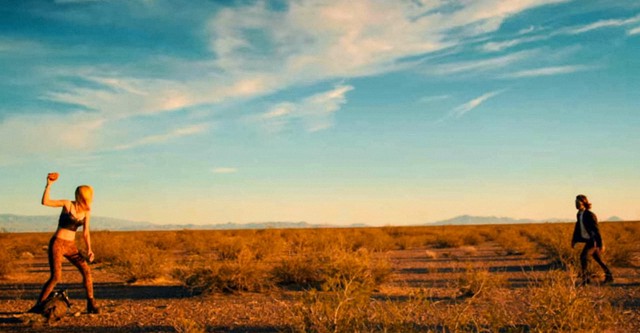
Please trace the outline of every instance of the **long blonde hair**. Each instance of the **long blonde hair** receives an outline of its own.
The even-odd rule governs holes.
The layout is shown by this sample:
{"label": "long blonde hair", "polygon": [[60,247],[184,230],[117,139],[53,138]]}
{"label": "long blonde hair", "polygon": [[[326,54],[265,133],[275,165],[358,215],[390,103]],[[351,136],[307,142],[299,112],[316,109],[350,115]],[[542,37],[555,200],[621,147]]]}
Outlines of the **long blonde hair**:
{"label": "long blonde hair", "polygon": [[75,192],[75,199],[76,207],[81,209],[83,211],[91,211],[91,205],[93,198],[93,188],[88,185],[82,185],[78,186]]}

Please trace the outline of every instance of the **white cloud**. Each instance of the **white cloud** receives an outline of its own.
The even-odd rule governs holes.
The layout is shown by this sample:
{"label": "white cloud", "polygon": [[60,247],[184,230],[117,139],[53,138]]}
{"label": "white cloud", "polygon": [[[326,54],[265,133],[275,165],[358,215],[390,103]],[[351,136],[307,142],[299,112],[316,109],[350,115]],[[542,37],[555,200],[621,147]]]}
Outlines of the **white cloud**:
{"label": "white cloud", "polygon": [[599,29],[603,28],[614,27],[618,27],[640,22],[640,14],[630,18],[624,19],[614,19],[602,20],[591,23],[583,26],[567,29],[564,33],[569,34],[580,34]]}
{"label": "white cloud", "polygon": [[492,70],[502,68],[528,58],[538,53],[537,49],[536,50],[522,51],[498,57],[470,61],[466,61],[442,64],[433,66],[427,69],[424,73],[430,75],[448,75],[461,73],[478,72]]}
{"label": "white cloud", "polygon": [[83,151],[88,151],[96,148],[101,139],[96,133],[104,126],[105,120],[98,115],[89,113],[75,113],[63,115],[50,114],[46,115],[21,115],[10,117],[0,123],[0,152],[0,160],[8,160],[20,156],[35,154],[47,157],[57,157]]}
{"label": "white cloud", "polygon": [[476,108],[489,99],[503,92],[505,90],[499,90],[495,91],[483,94],[483,95],[473,99],[453,109],[450,115],[459,118],[466,114],[468,112]]}
{"label": "white cloud", "polygon": [[530,33],[536,30],[536,27],[532,25],[532,26],[527,27],[529,28],[522,29],[519,31],[518,32],[519,35],[525,35]]}
{"label": "white cloud", "polygon": [[627,33],[629,34],[627,35],[635,35],[640,34],[640,26],[629,30]]}
{"label": "white cloud", "polygon": [[[213,36],[210,46],[212,51],[219,57],[216,62],[219,67],[230,73],[268,72],[276,75],[272,84],[286,86],[296,82],[312,82],[338,77],[351,77],[381,73],[399,68],[398,60],[411,56],[422,55],[461,43],[461,38],[496,30],[507,17],[529,8],[558,1],[527,1],[507,2],[496,0],[461,3],[458,9],[452,12],[438,9],[446,4],[428,2],[418,5],[413,1],[399,2],[359,1],[338,0],[328,3],[320,1],[292,1],[286,11],[271,11],[261,2],[252,6],[225,9],[211,21],[210,30]],[[451,28],[468,28],[463,35],[451,35]],[[260,35],[261,41],[256,41],[256,35]]]}
{"label": "white cloud", "polygon": [[481,50],[485,52],[499,52],[512,47],[522,44],[538,41],[545,40],[551,37],[548,35],[546,36],[535,36],[524,38],[519,38],[505,41],[495,42],[490,42],[486,43],[481,46]]}
{"label": "white cloud", "polygon": [[[145,59],[145,68],[163,68],[161,72],[143,74],[140,65],[112,66],[106,64],[82,67],[49,66],[45,69],[53,79],[49,90],[40,98],[76,105],[93,112],[97,118],[113,121],[144,115],[152,116],[198,106],[247,100],[296,86],[383,73],[417,65],[419,61],[403,61],[410,57],[417,59],[430,53],[463,44],[471,38],[494,31],[510,16],[534,7],[557,2],[559,0],[529,0],[506,2],[501,0],[467,1],[457,3],[454,10],[440,8],[449,5],[441,2],[391,1],[363,0],[359,1],[339,0],[328,2],[313,0],[290,1],[284,10],[273,10],[264,1],[222,9],[203,23],[205,34],[209,34],[208,44],[213,54],[209,59],[194,60],[164,57]],[[344,92],[336,91],[336,96],[320,96],[300,102],[294,111],[272,111],[273,118],[284,122],[291,117],[304,121],[307,130],[313,131],[329,127],[333,124],[331,114],[344,103]],[[525,54],[519,54],[476,63],[444,65],[440,73],[500,67]],[[165,134],[159,133],[133,144],[117,145],[121,148],[164,140]],[[108,141],[104,145],[115,146],[113,139],[102,133],[94,133]],[[91,85],[73,85],[68,82],[85,81],[95,83]],[[80,80],[56,80],[56,70],[59,77],[74,77]],[[29,48],[27,44],[9,47]]]}
{"label": "white cloud", "polygon": [[239,171],[235,168],[225,167],[217,167],[212,170],[213,173],[220,174],[227,174],[236,173]]}
{"label": "white cloud", "polygon": [[422,97],[417,101],[420,103],[430,103],[443,100],[448,99],[452,96],[449,95],[436,95],[432,96],[426,96]]}
{"label": "white cloud", "polygon": [[589,70],[593,68],[588,66],[580,65],[568,65],[566,66],[556,66],[540,68],[524,70],[518,71],[504,76],[502,77],[509,78],[537,77],[540,76],[550,76],[554,75],[567,74],[582,71]]}
{"label": "white cloud", "polygon": [[270,108],[267,112],[263,113],[259,119],[268,130],[274,132],[280,131],[289,123],[293,121],[302,121],[307,131],[313,132],[329,128],[333,125],[333,114],[340,109],[342,105],[346,103],[346,93],[354,88],[349,85],[339,85],[328,91],[312,95],[297,102],[288,102],[279,103]]}
{"label": "white cloud", "polygon": [[191,126],[178,128],[168,133],[147,136],[133,142],[119,145],[113,148],[115,150],[126,150],[138,147],[162,143],[178,138],[190,136],[194,135],[199,134],[205,131],[209,126],[208,124],[200,124],[196,125]]}
{"label": "white cloud", "polygon": [[[222,9],[209,20],[207,31],[211,34],[210,49],[216,55],[208,61],[191,62],[184,60],[176,60],[164,66],[168,73],[164,79],[140,78],[119,70],[91,68],[87,73],[79,73],[80,77],[105,85],[108,89],[89,89],[81,87],[57,86],[46,96],[52,100],[80,105],[89,109],[123,117],[140,114],[153,114],[201,104],[222,102],[231,99],[247,99],[284,89],[292,85],[312,83],[333,78],[347,78],[381,73],[398,69],[411,64],[400,64],[399,60],[412,56],[422,55],[461,43],[461,38],[497,29],[503,20],[528,8],[558,2],[558,0],[531,0],[506,3],[500,0],[490,0],[460,3],[455,11],[443,11],[438,7],[446,5],[438,2],[385,2],[370,0],[357,1],[341,0],[326,2],[313,0],[291,1],[286,10],[271,10],[265,2]],[[464,36],[452,35],[451,29],[471,26]]]}

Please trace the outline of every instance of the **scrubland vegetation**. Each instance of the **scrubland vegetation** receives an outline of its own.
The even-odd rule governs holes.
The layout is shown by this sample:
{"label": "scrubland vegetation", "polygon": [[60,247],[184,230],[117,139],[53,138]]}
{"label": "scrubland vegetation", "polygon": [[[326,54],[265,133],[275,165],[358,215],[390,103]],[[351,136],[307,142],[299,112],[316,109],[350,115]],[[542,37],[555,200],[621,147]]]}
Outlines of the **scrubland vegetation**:
{"label": "scrubland vegetation", "polygon": [[[579,250],[570,248],[572,224],[532,224],[522,225],[396,227],[340,229],[197,231],[191,230],[156,232],[92,232],[97,268],[115,273],[128,283],[152,283],[157,280],[172,281],[187,287],[195,298],[220,293],[269,293],[288,299],[281,304],[291,319],[284,330],[299,332],[349,332],[362,331],[415,332],[456,332],[460,331],[497,332],[615,331],[624,322],[623,309],[600,288],[577,288],[575,278],[579,265]],[[506,276],[479,264],[455,267],[456,277],[445,282],[445,287],[427,284],[406,288],[404,294],[392,297],[380,291],[393,282],[396,272],[389,253],[420,250],[425,260],[444,260],[454,262],[468,256],[475,256],[481,247],[494,249],[495,255],[544,260],[546,269],[538,274],[529,273],[523,266],[524,285],[516,288]],[[638,268],[640,223],[636,222],[601,223],[606,248],[605,261],[613,268]],[[0,234],[0,240],[6,250],[0,253],[0,277],[10,274],[19,258],[41,250],[47,245],[50,234]],[[176,331],[202,330],[202,327],[188,328],[194,325],[185,313]],[[448,294],[439,291],[450,290]]]}

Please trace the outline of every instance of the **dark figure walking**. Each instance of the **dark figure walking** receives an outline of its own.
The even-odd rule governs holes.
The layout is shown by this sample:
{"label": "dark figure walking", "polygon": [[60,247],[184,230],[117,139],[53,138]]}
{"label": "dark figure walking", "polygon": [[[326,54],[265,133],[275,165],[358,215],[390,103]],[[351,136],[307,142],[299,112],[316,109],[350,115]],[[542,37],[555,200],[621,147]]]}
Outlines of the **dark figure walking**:
{"label": "dark figure walking", "polygon": [[605,275],[604,283],[609,283],[613,282],[613,277],[611,272],[602,259],[602,255],[605,249],[598,226],[597,217],[590,209],[592,205],[588,200],[586,196],[581,194],[576,197],[575,205],[578,210],[576,223],[574,229],[572,241],[572,248],[578,243],[586,243],[580,255],[581,269],[580,277],[582,286],[590,282],[587,270],[588,259],[591,255],[604,271]]}

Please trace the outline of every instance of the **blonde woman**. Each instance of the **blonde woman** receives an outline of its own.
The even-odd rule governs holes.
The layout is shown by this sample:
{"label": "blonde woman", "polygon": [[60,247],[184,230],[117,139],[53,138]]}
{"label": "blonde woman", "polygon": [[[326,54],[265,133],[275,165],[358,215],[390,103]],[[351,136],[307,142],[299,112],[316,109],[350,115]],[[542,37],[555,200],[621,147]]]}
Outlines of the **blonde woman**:
{"label": "blonde woman", "polygon": [[91,271],[85,259],[80,253],[75,242],[75,235],[78,227],[83,226],[83,238],[86,246],[88,261],[93,262],[94,254],[92,250],[89,230],[91,206],[93,197],[93,188],[86,185],[78,186],[75,192],[75,201],[50,199],[49,192],[50,187],[58,178],[58,173],[50,173],[47,177],[47,183],[42,198],[42,205],[53,207],[62,207],[57,229],[50,241],[48,249],[48,256],[51,275],[44,285],[37,303],[28,311],[34,313],[41,313],[43,309],[43,303],[61,279],[63,257],[70,261],[82,273],[84,287],[86,291],[88,313],[100,313],[94,298]]}

